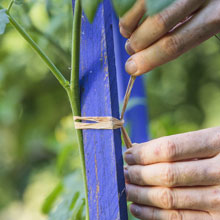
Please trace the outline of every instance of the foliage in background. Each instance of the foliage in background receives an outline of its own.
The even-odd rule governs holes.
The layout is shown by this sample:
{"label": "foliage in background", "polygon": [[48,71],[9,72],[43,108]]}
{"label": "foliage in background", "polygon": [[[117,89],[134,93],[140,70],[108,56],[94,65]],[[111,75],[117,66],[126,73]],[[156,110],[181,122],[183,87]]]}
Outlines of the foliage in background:
{"label": "foliage in background", "polygon": [[[41,210],[48,214],[52,220],[54,215],[59,216],[68,216],[63,220],[71,219],[73,210],[71,209],[76,197],[81,195],[82,186],[79,169],[80,165],[76,143],[76,138],[73,134],[71,112],[65,94],[44,65],[12,27],[8,25],[6,29],[6,34],[4,38],[0,36],[0,167],[0,220],[43,220],[48,218]],[[220,122],[220,62],[220,46],[218,41],[214,38],[175,61],[159,68],[146,76],[148,92],[148,101],[150,113],[152,138],[214,126],[218,126]],[[26,28],[33,37],[48,54],[67,77],[70,71],[70,56],[72,17],[71,0],[25,0],[21,7],[16,6],[13,14]],[[80,216],[84,214],[81,208],[84,201],[81,197],[76,208]],[[0,4],[8,5],[9,1],[3,0]]]}
{"label": "foliage in background", "polygon": [[153,15],[160,12],[161,11],[165,8],[169,6],[174,2],[177,0],[162,0],[164,1],[158,0],[145,0],[146,2],[147,7],[147,11],[148,15],[152,16]]}
{"label": "foliage in background", "polygon": [[113,5],[116,12],[119,17],[121,17],[133,6],[136,1],[137,0],[112,0]]}
{"label": "foliage in background", "polygon": [[[146,6],[148,10],[147,9],[147,14],[151,16],[161,11],[167,7],[175,1],[176,0],[162,0],[164,1],[158,0],[145,0],[146,2]],[[92,22],[95,16],[97,9],[99,5],[103,0],[92,0],[94,1],[88,0],[81,0],[82,4],[82,7],[89,21]],[[119,17],[121,17],[133,6],[136,1],[137,0],[112,0],[112,3],[116,12]]]}
{"label": "foliage in background", "polygon": [[0,35],[4,33],[6,26],[9,22],[9,21],[8,17],[6,13],[6,9],[0,9]]}
{"label": "foliage in background", "polygon": [[220,85],[220,42],[214,37],[201,45],[174,61],[156,69],[146,76],[147,80],[148,96],[151,123],[150,123],[152,138],[168,135],[201,129],[215,126],[219,126],[220,122]]}

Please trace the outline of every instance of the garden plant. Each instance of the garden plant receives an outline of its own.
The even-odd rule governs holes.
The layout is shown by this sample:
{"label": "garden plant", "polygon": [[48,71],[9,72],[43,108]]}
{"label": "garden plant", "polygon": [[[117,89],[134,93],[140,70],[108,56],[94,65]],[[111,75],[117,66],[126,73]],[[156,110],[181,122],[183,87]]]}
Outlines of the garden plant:
{"label": "garden plant", "polygon": [[[7,8],[0,7],[0,34],[4,34],[6,25],[9,23],[16,29],[23,39],[27,41],[32,48],[42,59],[42,60],[56,78],[60,84],[66,92],[68,97],[73,116],[80,116],[80,101],[79,78],[79,66],[80,48],[81,24],[82,10],[90,22],[92,23],[96,13],[97,9],[102,1],[98,0],[93,1],[89,0],[79,0],[73,1],[74,9],[73,23],[72,34],[71,67],[70,80],[66,79],[62,73],[62,71],[58,69],[52,61],[46,54],[35,42],[31,37],[25,30],[25,28],[21,26],[11,14],[11,12],[13,9],[13,4],[18,4],[22,6],[22,0],[12,0]],[[84,153],[82,132],[80,130],[76,130],[81,161],[84,183],[85,196],[79,195],[79,192],[76,192],[72,199],[70,209],[75,211],[71,214],[74,218],[79,219],[83,219],[85,215],[87,220],[89,218],[89,214],[87,196],[88,195],[87,188],[86,174]],[[146,0],[147,10],[147,14],[144,16],[152,16],[165,8],[176,0]],[[112,3],[116,12],[119,17],[123,16],[133,5],[137,1],[133,0],[112,0]],[[53,192],[52,196],[49,196],[47,200],[44,205],[44,212],[46,213],[50,212],[53,201],[60,190],[61,186],[59,185]],[[82,198],[80,197],[85,197],[85,202],[80,203],[76,209],[75,205],[77,204],[77,200]]]}

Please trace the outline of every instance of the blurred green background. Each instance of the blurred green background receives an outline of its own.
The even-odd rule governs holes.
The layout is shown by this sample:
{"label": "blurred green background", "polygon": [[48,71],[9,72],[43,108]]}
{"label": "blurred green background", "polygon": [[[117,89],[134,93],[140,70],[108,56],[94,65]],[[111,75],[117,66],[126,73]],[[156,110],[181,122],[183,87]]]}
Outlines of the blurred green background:
{"label": "blurred green background", "polygon": [[[42,212],[42,203],[44,213],[50,212],[49,219],[70,219],[73,211],[67,207],[72,206],[78,196],[77,191],[81,192],[80,176],[78,171],[80,165],[69,104],[65,93],[43,63],[27,44],[9,24],[4,35],[0,37],[0,179],[0,220],[41,220],[48,219],[47,215]],[[147,87],[151,137],[156,138],[161,136],[190,131],[220,125],[220,41],[213,38],[175,61],[157,69],[145,76]],[[34,39],[46,52],[68,78],[70,70],[70,55],[72,16],[71,0],[27,0],[21,5],[13,6],[12,13],[31,35]],[[9,0],[0,1],[0,5],[8,6]],[[82,198],[78,205],[79,211],[83,203]],[[60,218],[60,214],[67,217]],[[56,208],[50,209],[56,205]]]}

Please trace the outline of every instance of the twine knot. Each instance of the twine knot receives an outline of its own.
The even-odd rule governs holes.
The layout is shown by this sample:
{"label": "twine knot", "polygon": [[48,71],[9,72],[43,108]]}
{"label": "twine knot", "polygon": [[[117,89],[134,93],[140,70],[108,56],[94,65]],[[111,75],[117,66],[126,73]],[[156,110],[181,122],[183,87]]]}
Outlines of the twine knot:
{"label": "twine knot", "polygon": [[84,130],[87,129],[96,129],[100,130],[102,129],[106,130],[121,129],[122,133],[123,139],[127,148],[131,148],[132,147],[132,143],[124,127],[124,116],[128,103],[130,97],[131,91],[133,87],[136,77],[132,76],[131,77],[128,84],[128,85],[124,99],[123,107],[122,109],[121,118],[119,119],[112,117],[85,117],[75,116],[74,118],[75,128],[78,129]]}
{"label": "twine knot", "polygon": [[104,129],[109,130],[122,128],[124,125],[124,120],[120,120],[116,118],[112,117],[82,117],[76,116],[74,117],[75,127],[77,129],[100,129],[98,130]]}

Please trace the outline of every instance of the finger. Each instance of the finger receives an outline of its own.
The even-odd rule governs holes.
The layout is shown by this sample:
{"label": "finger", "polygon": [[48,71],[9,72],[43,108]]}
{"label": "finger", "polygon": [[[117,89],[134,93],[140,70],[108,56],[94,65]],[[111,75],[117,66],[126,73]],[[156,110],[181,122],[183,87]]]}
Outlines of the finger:
{"label": "finger", "polygon": [[184,20],[186,17],[190,15],[200,7],[206,1],[196,0],[181,0],[177,1],[169,7],[161,12],[161,13],[154,15],[156,16],[149,17],[143,22],[131,36],[126,45],[126,49],[129,54],[133,54],[134,53],[142,50],[146,48],[167,33],[175,26],[180,22]]}
{"label": "finger", "polygon": [[121,18],[120,19],[119,25],[121,34],[126,38],[129,38],[138,25],[139,22],[141,18],[142,18],[146,11],[145,2],[145,0],[137,0],[134,6]]}
{"label": "finger", "polygon": [[141,206],[134,204],[133,203],[130,207],[130,210],[133,215],[137,218],[141,219],[142,220],[175,220],[173,219],[178,220],[178,219],[185,220],[213,220],[209,213],[199,211],[195,211],[171,210],[165,210],[149,207],[145,206]]}
{"label": "finger", "polygon": [[134,185],[128,184],[126,186],[126,192],[128,201],[141,205],[143,205],[170,210],[174,210],[178,209],[185,210],[190,210],[211,211],[218,211],[220,208],[220,187],[206,187],[184,188],[174,188],[152,187],[142,187]]}
{"label": "finger", "polygon": [[220,182],[220,171],[219,173],[220,160],[219,156],[213,159],[183,162],[169,163],[161,163],[145,166],[136,165],[125,167],[125,176],[126,182],[137,185],[148,186],[146,185],[159,186],[169,187],[186,186],[201,186],[218,185]]}
{"label": "finger", "polygon": [[201,10],[187,22],[177,28],[172,32],[168,34],[163,37],[158,41],[149,47],[135,54],[127,61],[126,66],[126,70],[129,74],[137,76],[145,73],[157,67],[170,61],[175,59],[187,51],[203,42],[219,32],[220,28],[219,8],[219,1],[213,1],[212,7],[206,7]]}
{"label": "finger", "polygon": [[141,165],[145,165],[162,162],[171,162],[185,160],[204,158],[212,157],[220,153],[220,126],[215,128],[205,129],[203,130],[170,136],[164,137],[141,144],[136,144],[131,148],[125,152],[124,157],[125,161],[130,165],[138,164]]}

